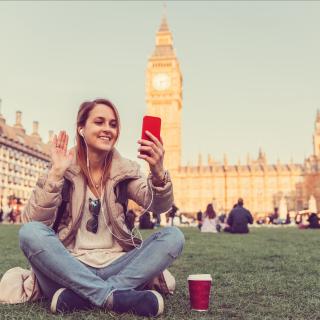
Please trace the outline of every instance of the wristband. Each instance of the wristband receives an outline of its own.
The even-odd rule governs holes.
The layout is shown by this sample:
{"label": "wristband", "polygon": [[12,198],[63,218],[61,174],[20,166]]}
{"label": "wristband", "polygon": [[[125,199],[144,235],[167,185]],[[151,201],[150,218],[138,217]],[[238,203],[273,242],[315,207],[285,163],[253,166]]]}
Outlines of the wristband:
{"label": "wristband", "polygon": [[165,169],[163,178],[158,180],[159,179],[156,179],[160,182],[162,183],[158,186],[162,187],[166,185],[168,181],[168,171],[166,170]]}

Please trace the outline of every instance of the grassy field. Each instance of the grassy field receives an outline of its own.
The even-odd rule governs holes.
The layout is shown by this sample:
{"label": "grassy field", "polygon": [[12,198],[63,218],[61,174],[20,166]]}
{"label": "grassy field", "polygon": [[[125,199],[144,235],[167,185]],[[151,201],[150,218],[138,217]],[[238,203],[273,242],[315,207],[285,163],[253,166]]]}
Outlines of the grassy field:
{"label": "grassy field", "polygon": [[[183,229],[186,239],[186,244],[183,255],[170,269],[176,277],[177,283],[176,293],[165,300],[165,313],[158,319],[290,319],[320,319],[320,230],[299,230],[295,228],[283,228],[254,228],[250,234],[245,236],[225,234],[201,234],[195,228]],[[100,311],[75,313],[70,315],[60,316],[53,316],[47,310],[48,303],[44,301],[39,303],[16,305],[0,305],[0,319],[78,319],[142,319],[131,315],[117,315],[113,313],[104,313]],[[186,277],[193,273],[210,273],[213,278],[211,301],[209,312],[201,313],[190,311]],[[8,269],[15,266],[27,267],[26,261],[18,247],[17,234],[19,227],[10,225],[0,225],[0,277]],[[144,232],[145,237],[151,232]]]}

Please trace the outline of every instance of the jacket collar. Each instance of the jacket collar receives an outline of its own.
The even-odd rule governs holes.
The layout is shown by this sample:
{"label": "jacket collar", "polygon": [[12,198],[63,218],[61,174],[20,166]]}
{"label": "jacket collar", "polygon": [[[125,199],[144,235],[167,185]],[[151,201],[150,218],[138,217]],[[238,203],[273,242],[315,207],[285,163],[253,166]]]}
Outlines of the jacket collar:
{"label": "jacket collar", "polygon": [[127,179],[128,178],[132,178],[140,176],[139,171],[139,165],[135,162],[128,159],[122,157],[119,152],[115,149],[114,148],[112,163],[111,162],[110,175],[110,179],[115,181],[116,182]]}

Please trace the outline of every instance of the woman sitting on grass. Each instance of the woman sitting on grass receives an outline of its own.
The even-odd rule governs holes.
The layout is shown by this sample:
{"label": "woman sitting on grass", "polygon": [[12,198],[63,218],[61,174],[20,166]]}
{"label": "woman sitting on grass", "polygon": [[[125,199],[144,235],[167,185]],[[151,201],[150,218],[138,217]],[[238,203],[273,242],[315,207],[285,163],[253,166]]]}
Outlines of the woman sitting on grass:
{"label": "woman sitting on grass", "polygon": [[218,231],[218,218],[217,220],[215,209],[214,211],[213,206],[212,204],[208,204],[205,212],[205,216],[202,224],[201,231],[202,232],[208,232],[217,233]]}
{"label": "woman sitting on grass", "polygon": [[[63,131],[54,137],[51,149],[52,155],[52,167],[47,176],[39,179],[23,214],[24,225],[19,232],[21,248],[33,269],[44,296],[51,301],[51,311],[55,313],[87,309],[98,307],[120,313],[131,312],[143,316],[157,316],[163,312],[164,304],[161,293],[151,290],[142,290],[148,282],[158,276],[162,294],[167,290],[162,272],[181,254],[184,242],[184,237],[180,230],[174,227],[164,228],[143,241],[134,236],[125,225],[125,208],[119,198],[131,199],[144,207],[151,205],[152,211],[160,213],[170,209],[173,202],[172,184],[167,171],[163,168],[164,149],[162,143],[148,131],[149,140],[138,140],[140,145],[138,158],[145,160],[149,165],[151,173],[147,179],[141,175],[138,165],[132,161],[122,158],[114,147],[119,137],[120,127],[119,116],[115,106],[108,100],[98,99],[90,102],[83,102],[78,111],[75,149],[67,151],[68,135]],[[62,188],[66,180],[70,182],[70,200],[55,233],[52,227],[56,221],[57,210],[60,205]]]}

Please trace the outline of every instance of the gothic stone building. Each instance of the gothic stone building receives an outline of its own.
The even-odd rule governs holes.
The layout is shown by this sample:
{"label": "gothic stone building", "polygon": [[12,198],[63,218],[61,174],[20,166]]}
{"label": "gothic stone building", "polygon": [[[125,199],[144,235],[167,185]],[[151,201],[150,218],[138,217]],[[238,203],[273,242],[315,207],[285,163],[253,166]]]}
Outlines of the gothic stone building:
{"label": "gothic stone building", "polygon": [[255,214],[265,215],[278,207],[281,199],[286,201],[288,210],[299,210],[306,206],[310,196],[314,195],[319,203],[320,195],[318,188],[318,158],[320,151],[320,115],[317,116],[314,140],[314,155],[305,160],[305,164],[283,163],[269,164],[264,153],[260,151],[256,160],[248,159],[246,164],[230,165],[225,157],[223,163],[216,163],[210,155],[206,164],[202,160],[200,155],[197,166],[181,166],[181,124],[182,102],[182,75],[173,45],[173,39],[165,17],[163,17],[162,22],[156,36],[156,46],[148,61],[146,73],[146,92],[147,114],[162,117],[162,136],[166,150],[165,165],[170,172],[174,183],[174,193],[176,205],[184,212],[195,214],[199,209],[204,210],[208,203],[213,203],[217,211],[229,212],[239,197],[244,197],[245,205]]}
{"label": "gothic stone building", "polygon": [[[23,114],[19,111],[16,112],[16,123],[12,126],[8,125],[0,112],[0,200],[3,206],[11,195],[21,199],[22,201],[26,201],[30,196],[31,192],[34,187],[38,177],[46,171],[50,160],[49,153],[49,145],[43,142],[38,132],[38,122],[33,121],[33,132],[28,135],[22,125],[21,118]],[[52,135],[51,130],[48,136]],[[0,101],[0,109],[1,111],[1,99]]]}

